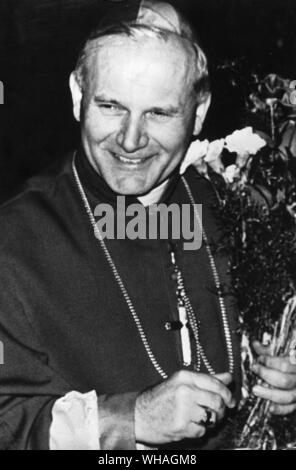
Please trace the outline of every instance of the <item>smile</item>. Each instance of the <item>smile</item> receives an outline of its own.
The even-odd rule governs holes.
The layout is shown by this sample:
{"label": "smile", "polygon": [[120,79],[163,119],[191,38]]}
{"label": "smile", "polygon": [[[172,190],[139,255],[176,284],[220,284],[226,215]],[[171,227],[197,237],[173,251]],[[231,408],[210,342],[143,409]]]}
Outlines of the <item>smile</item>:
{"label": "smile", "polygon": [[122,163],[126,165],[135,166],[137,166],[144,163],[153,157],[155,155],[147,156],[149,157],[137,158],[128,158],[116,153],[112,153],[114,157]]}

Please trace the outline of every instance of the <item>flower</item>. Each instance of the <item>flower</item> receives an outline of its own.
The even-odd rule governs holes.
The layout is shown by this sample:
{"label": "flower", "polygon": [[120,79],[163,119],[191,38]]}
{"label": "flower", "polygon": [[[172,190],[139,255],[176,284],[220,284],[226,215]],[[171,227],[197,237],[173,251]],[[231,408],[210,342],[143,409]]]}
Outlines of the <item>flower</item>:
{"label": "flower", "polygon": [[234,152],[241,156],[245,156],[246,154],[251,155],[255,155],[260,149],[266,145],[266,141],[259,136],[253,132],[252,127],[247,127],[243,129],[235,131],[230,135],[225,138],[226,147],[230,152]]}
{"label": "flower", "polygon": [[227,166],[224,172],[223,176],[226,182],[231,184],[232,183],[233,183],[235,179],[237,179],[240,175],[240,169],[236,164],[232,164],[228,166]]}
{"label": "flower", "polygon": [[259,87],[261,94],[267,98],[271,98],[280,99],[285,91],[289,85],[289,80],[284,79],[281,77],[273,73],[271,73],[264,78]]}
{"label": "flower", "polygon": [[221,159],[221,155],[224,147],[225,140],[223,139],[219,139],[212,142],[210,142],[208,148],[206,156],[204,160],[216,173],[222,174],[224,171],[224,166]]}
{"label": "flower", "polygon": [[291,80],[287,89],[281,100],[282,105],[284,105],[287,109],[288,107],[289,115],[295,117],[296,106],[295,95],[295,80]]}
{"label": "flower", "polygon": [[203,159],[207,153],[208,148],[209,144],[208,140],[201,141],[197,140],[192,143],[191,144],[180,167],[180,175],[184,174],[189,165],[193,165],[197,168],[204,166]]}
{"label": "flower", "polygon": [[[296,335],[296,276],[295,272],[296,256],[295,230],[296,222],[296,80],[284,80],[273,74],[260,80],[255,76],[250,83],[242,76],[242,93],[246,96],[250,93],[244,115],[246,126],[256,125],[261,131],[255,131],[250,127],[234,132],[225,139],[225,146],[233,155],[222,155],[224,164],[232,163],[222,173],[223,182],[210,171],[209,176],[217,194],[219,212],[223,236],[217,243],[217,251],[225,251],[229,256],[229,271],[232,281],[232,289],[239,311],[239,331],[241,338],[242,400],[238,405],[238,411],[233,420],[232,442],[225,447],[264,449],[291,448],[296,445],[296,431],[293,415],[282,417],[271,416],[270,402],[253,395],[253,387],[258,383],[252,369],[252,343],[255,338],[266,342],[268,332],[270,351],[273,356],[289,356],[289,351]],[[264,151],[256,152],[266,145]],[[210,144],[207,152],[211,155]]]}
{"label": "flower", "polygon": [[[207,165],[209,165],[216,173],[223,174],[225,170],[221,157],[224,146],[231,152],[237,153],[236,168],[236,172],[245,165],[250,155],[256,154],[258,150],[266,145],[266,141],[257,134],[253,133],[252,127],[247,127],[243,129],[235,131],[224,139],[218,139],[212,142],[205,140],[201,141],[199,140],[194,141],[190,146],[180,167],[180,175],[184,174],[189,165],[193,165],[202,174],[207,176]],[[233,173],[229,169],[226,178]]]}
{"label": "flower", "polygon": [[291,120],[287,120],[284,124],[279,130],[280,130],[281,144],[280,142],[279,148],[283,154],[287,156],[288,158],[287,149],[288,149],[295,158],[296,156],[296,128],[295,121]]}

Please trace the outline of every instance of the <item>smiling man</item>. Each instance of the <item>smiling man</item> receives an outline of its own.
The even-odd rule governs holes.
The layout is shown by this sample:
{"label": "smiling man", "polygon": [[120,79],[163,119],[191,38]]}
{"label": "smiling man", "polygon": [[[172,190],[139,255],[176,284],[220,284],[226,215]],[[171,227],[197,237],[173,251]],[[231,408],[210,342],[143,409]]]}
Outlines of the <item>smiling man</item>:
{"label": "smiling man", "polygon": [[154,31],[142,25],[131,29],[130,35],[124,34],[119,35],[109,34],[97,40],[96,53],[90,50],[95,44],[88,45],[85,52],[89,54],[87,61],[87,69],[91,68],[91,73],[87,73],[84,82],[81,76],[81,64],[71,78],[71,86],[74,104],[74,111],[77,121],[81,118],[82,140],[86,155],[93,168],[101,175],[111,189],[117,193],[139,195],[145,194],[168,178],[183,159],[193,134],[198,135],[209,102],[208,95],[204,96],[204,103],[198,103],[194,85],[198,73],[197,69],[196,52],[191,44],[177,35]]}
{"label": "smiling man", "polygon": [[[222,448],[227,419],[240,397],[240,363],[234,303],[231,297],[222,293],[229,284],[227,260],[212,250],[220,237],[214,209],[215,199],[209,182],[190,168],[180,178],[179,168],[192,139],[200,132],[210,101],[206,58],[199,46],[189,25],[169,3],[141,1],[128,19],[98,27],[87,40],[70,79],[74,114],[81,127],[81,143],[78,150],[68,155],[44,174],[29,181],[22,192],[1,208],[0,257],[1,263],[0,336],[5,352],[5,363],[0,368],[0,447],[4,449],[51,449]],[[203,205],[203,244],[199,250],[183,250],[184,239],[103,239],[94,217],[98,203],[108,204],[116,211],[117,196],[125,197],[125,205],[140,203],[147,208],[156,203],[181,205],[189,203],[199,225],[201,221],[194,204]],[[263,359],[256,372],[274,387],[258,391],[274,401],[274,411],[284,413],[294,410],[295,367],[284,359],[277,364],[261,346],[256,346]]]}

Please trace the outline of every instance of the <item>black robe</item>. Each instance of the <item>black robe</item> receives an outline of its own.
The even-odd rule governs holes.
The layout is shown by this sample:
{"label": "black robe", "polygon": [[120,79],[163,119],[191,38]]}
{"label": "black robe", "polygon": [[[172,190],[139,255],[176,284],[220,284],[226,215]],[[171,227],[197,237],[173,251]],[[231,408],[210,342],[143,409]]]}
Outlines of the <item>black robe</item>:
{"label": "black robe", "polygon": [[[95,389],[98,395],[127,394],[121,405],[131,406],[131,398],[144,389],[162,380],[151,364],[131,315],[94,234],[74,180],[71,165],[73,155],[69,155],[45,173],[30,180],[20,193],[2,207],[0,213],[0,338],[4,346],[4,364],[0,366],[0,448],[48,449],[52,405],[57,399],[73,389],[83,393]],[[169,376],[183,367],[180,336],[179,331],[166,330],[165,324],[178,318],[175,281],[173,277],[169,254],[170,244],[168,240],[125,240],[106,240],[107,245],[132,300],[153,352],[161,366]],[[225,372],[228,368],[226,349],[216,289],[205,246],[195,251],[183,250],[183,239],[174,242],[178,263],[183,275],[187,292],[199,320],[201,341],[205,351],[216,372]],[[203,224],[211,242],[217,243],[219,235],[213,208],[215,201],[210,183],[190,168],[185,175],[197,203],[203,204]],[[92,209],[100,202],[116,203],[116,196],[90,166],[81,151],[77,157],[78,171]],[[230,295],[225,300],[231,328],[235,359],[235,394],[239,396],[240,378],[234,302]],[[188,196],[180,179],[175,176],[163,199],[166,203],[189,204]],[[229,284],[226,258],[215,256],[222,284]],[[116,448],[132,448],[131,436],[126,436]],[[189,446],[218,446],[206,440]],[[120,415],[120,402],[114,397],[113,409]],[[135,198],[126,198],[126,205],[135,202]]]}

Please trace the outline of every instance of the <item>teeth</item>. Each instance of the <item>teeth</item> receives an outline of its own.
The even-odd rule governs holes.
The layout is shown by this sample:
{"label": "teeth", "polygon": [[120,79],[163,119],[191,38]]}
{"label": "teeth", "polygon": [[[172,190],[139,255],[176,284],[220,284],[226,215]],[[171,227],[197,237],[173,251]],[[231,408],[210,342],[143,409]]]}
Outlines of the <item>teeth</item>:
{"label": "teeth", "polygon": [[134,159],[126,158],[118,154],[115,154],[118,159],[122,162],[127,164],[134,165],[141,163],[146,160],[146,158],[140,159]]}

